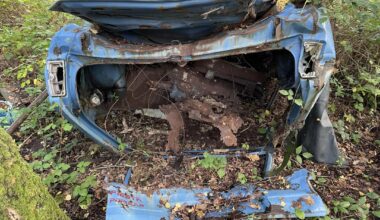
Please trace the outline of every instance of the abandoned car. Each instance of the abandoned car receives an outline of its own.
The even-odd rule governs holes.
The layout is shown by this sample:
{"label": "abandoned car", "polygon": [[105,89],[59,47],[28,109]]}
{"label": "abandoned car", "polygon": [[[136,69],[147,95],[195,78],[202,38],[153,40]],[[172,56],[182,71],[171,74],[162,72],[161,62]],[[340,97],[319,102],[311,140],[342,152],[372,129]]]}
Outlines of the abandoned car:
{"label": "abandoned car", "polygon": [[[165,157],[187,157],[202,158],[205,152],[212,152],[221,157],[251,154],[265,158],[263,172],[267,177],[273,170],[273,151],[282,147],[289,136],[296,136],[296,143],[312,154],[317,162],[332,164],[336,162],[339,156],[334,132],[326,110],[329,96],[329,80],[334,70],[335,52],[331,26],[324,13],[315,6],[302,3],[294,4],[278,0],[164,0],[146,1],[112,0],[59,0],[52,6],[52,10],[73,14],[89,22],[82,26],[69,24],[61,29],[53,38],[49,49],[45,76],[50,102],[57,104],[64,117],[95,142],[114,152],[124,151],[131,152],[139,145],[138,139],[150,135],[159,135],[165,137],[149,144],[155,151],[162,152]],[[301,209],[307,216],[323,216],[328,213],[322,200],[308,185],[309,176],[307,170],[299,170],[288,177],[289,189],[263,190],[250,183],[233,186],[221,192],[215,192],[208,187],[181,187],[174,185],[169,188],[158,188],[149,193],[128,185],[134,170],[129,170],[123,183],[110,183],[108,191],[107,219],[171,219],[184,217],[175,213],[181,207],[193,207],[206,203],[215,203],[216,198],[231,201],[238,197],[246,199],[224,203],[215,209],[208,209],[200,218],[221,218],[256,215],[262,218],[275,218],[294,217],[297,209]],[[150,117],[156,125],[156,134],[133,132],[133,120],[140,121]]]}

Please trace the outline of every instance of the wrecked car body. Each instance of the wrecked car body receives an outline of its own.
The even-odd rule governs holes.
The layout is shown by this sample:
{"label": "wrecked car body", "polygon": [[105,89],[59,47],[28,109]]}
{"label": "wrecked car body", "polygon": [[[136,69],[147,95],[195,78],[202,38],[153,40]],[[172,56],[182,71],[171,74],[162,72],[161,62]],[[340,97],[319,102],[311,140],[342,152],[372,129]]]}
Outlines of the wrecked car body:
{"label": "wrecked car body", "polygon": [[[291,95],[283,122],[279,118],[276,131],[268,130],[269,141],[250,149],[266,158],[264,173],[269,174],[272,169],[272,154],[275,147],[280,146],[290,131],[298,131],[298,143],[314,155],[315,160],[326,163],[335,163],[338,158],[337,144],[332,126],[326,111],[329,92],[329,79],[334,70],[335,52],[331,26],[319,9],[309,5],[300,8],[290,4],[280,11],[274,1],[159,1],[149,2],[115,1],[108,2],[96,1],[70,1],[60,0],[51,9],[71,13],[92,22],[94,26],[81,26],[70,24],[62,28],[53,38],[49,50],[45,75],[50,101],[58,104],[64,117],[94,141],[110,150],[118,152],[121,142],[116,136],[108,132],[107,123],[102,124],[97,121],[99,117],[107,118],[111,110],[143,115],[167,121],[170,128],[164,148],[168,154],[177,155],[192,154],[182,149],[180,138],[187,129],[183,117],[210,125],[218,130],[221,147],[233,149],[239,146],[238,134],[245,122],[238,109],[243,101],[254,99],[266,92],[271,94],[265,104],[270,109],[280,89],[290,91]],[[187,189],[163,189],[152,198],[125,185],[110,184],[107,213],[107,219],[121,219],[126,216],[136,219],[149,212],[152,219],[169,218],[172,207],[163,207],[158,198],[165,194],[169,196],[170,204],[177,203],[181,206],[197,205],[201,199],[193,197],[197,192]],[[261,213],[263,217],[278,218],[293,216],[296,208],[290,204],[313,196],[313,201],[299,207],[309,216],[323,216],[328,213],[320,197],[311,190],[307,182],[307,171],[300,171],[289,178],[289,184],[299,185],[292,192],[270,190],[268,196],[260,197],[261,204],[253,207],[239,203],[239,213],[244,216]],[[260,190],[250,185],[233,189],[225,194],[237,193],[248,194]],[[236,210],[226,206],[224,211],[210,212],[206,217],[226,217]],[[275,77],[276,86],[266,90],[261,86]],[[127,151],[133,151],[134,145],[125,140]],[[287,194],[292,195],[286,201],[284,206],[281,202]],[[198,189],[200,193],[209,193],[209,189]],[[300,183],[292,180],[300,175]]]}

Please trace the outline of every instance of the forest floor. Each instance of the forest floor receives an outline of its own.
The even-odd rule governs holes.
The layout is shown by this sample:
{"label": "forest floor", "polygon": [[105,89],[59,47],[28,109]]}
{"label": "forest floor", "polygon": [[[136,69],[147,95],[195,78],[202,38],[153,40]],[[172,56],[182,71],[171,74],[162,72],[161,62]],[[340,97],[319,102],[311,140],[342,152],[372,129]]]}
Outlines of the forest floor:
{"label": "forest floor", "polygon": [[[217,172],[198,166],[197,159],[185,159],[176,165],[172,164],[177,162],[168,160],[162,158],[162,154],[165,150],[166,137],[169,126],[166,121],[127,113],[112,112],[108,118],[108,128],[111,132],[120,133],[131,140],[136,149],[133,153],[117,155],[104,150],[76,130],[62,133],[53,133],[46,135],[36,135],[38,131],[29,133],[17,132],[14,136],[21,145],[22,156],[47,180],[51,193],[61,201],[61,205],[73,219],[102,219],[105,215],[106,200],[107,194],[106,188],[107,182],[123,182],[126,172],[131,167],[135,168],[130,184],[142,190],[153,190],[159,188],[178,186],[189,187],[199,187],[207,185],[216,190],[222,191],[229,188],[235,184],[241,183],[241,177],[244,176],[244,182],[250,182],[262,187],[269,186],[278,186],[283,182],[286,175],[300,168],[305,168],[311,171],[313,177],[312,186],[321,196],[331,210],[331,217],[349,217],[370,216],[370,212],[375,210],[379,200],[377,196],[380,192],[380,164],[379,151],[380,117],[378,113],[366,114],[355,111],[342,99],[332,96],[330,103],[330,117],[334,122],[339,144],[339,149],[342,154],[342,161],[333,166],[315,163],[311,160],[304,158],[302,162],[296,160],[296,156],[292,156],[291,163],[284,171],[274,178],[261,180],[262,158],[251,158],[247,155],[240,158],[230,158],[226,164],[226,172],[223,178],[218,178]],[[186,149],[202,149],[211,152],[215,148],[224,148],[218,130],[207,124],[190,120],[185,123],[187,132],[181,140],[181,145]],[[240,146],[247,144],[251,146],[257,146],[258,140],[265,141],[265,137],[259,131],[260,126],[266,126],[262,119],[266,117],[265,109],[257,108],[257,105],[249,105],[247,111],[252,113],[244,116],[243,133],[237,134]],[[86,204],[75,199],[72,190],[81,185],[90,177],[96,177],[95,183],[87,188],[87,194],[91,196],[91,200]],[[350,201],[350,207],[357,205],[362,206],[358,211],[348,210],[346,214],[340,208],[345,201]],[[276,149],[275,158],[276,167],[281,164],[284,153],[284,149]],[[63,164],[71,166],[67,170],[63,170],[64,174],[51,174],[58,169],[56,164]],[[69,178],[65,174],[70,174],[80,171],[75,182],[60,179]],[[43,168],[36,166],[36,161],[43,161],[50,164]],[[347,115],[354,115],[355,121],[347,121]],[[346,122],[342,127],[336,126],[340,120]],[[349,137],[353,134],[361,134],[357,139]],[[269,116],[266,121],[271,121]],[[180,169],[176,168],[179,164]]]}
{"label": "forest floor", "polygon": [[[222,191],[236,184],[247,182],[263,187],[287,187],[283,178],[299,168],[309,169],[313,178],[311,185],[319,194],[330,210],[329,217],[321,219],[375,219],[380,216],[380,117],[378,104],[380,75],[379,52],[379,12],[374,10],[380,8],[377,1],[330,1],[325,1],[334,29],[338,73],[331,78],[331,91],[329,105],[329,115],[334,127],[342,156],[336,165],[326,165],[313,162],[312,158],[308,159],[299,155],[293,155],[290,164],[276,177],[263,179],[261,175],[263,159],[250,156],[243,152],[243,157],[218,162],[226,168],[222,176],[217,171],[203,168],[199,159],[163,160],[162,154],[165,150],[169,125],[166,121],[128,113],[110,112],[106,121],[100,121],[100,126],[134,145],[135,150],[128,154],[113,154],[96,144],[71,125],[46,101],[36,108],[27,120],[13,136],[20,148],[21,155],[41,177],[53,196],[72,219],[104,219],[107,197],[107,182],[123,182],[127,170],[133,166],[134,172],[130,184],[143,190],[150,190],[163,187],[176,186],[194,187],[207,185],[216,190]],[[44,88],[43,71],[45,67],[46,51],[55,32],[68,23],[82,23],[78,20],[65,14],[48,11],[53,1],[21,0],[2,0],[0,6],[0,89],[5,86],[14,98],[15,106],[23,111]],[[240,106],[244,123],[237,133],[238,147],[246,148],[266,144],[265,128],[273,126],[272,122],[277,122],[284,105],[275,105],[274,109],[265,109],[261,102],[245,102]],[[182,149],[203,149],[212,154],[214,148],[226,148],[220,139],[220,131],[206,123],[185,119],[185,133],[181,134],[180,145]],[[275,166],[279,166],[284,159],[284,149],[276,148],[274,156]]]}

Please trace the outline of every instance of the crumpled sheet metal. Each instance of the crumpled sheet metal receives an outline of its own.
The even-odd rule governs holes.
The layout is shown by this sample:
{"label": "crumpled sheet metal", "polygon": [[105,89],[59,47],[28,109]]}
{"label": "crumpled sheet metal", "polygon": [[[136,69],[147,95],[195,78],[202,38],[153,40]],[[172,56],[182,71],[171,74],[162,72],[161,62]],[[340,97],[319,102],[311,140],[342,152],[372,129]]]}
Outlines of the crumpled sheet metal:
{"label": "crumpled sheet metal", "polygon": [[[65,60],[66,84],[67,95],[63,97],[49,97],[51,102],[59,104],[64,115],[68,120],[100,145],[116,149],[119,145],[116,139],[100,128],[82,112],[77,90],[77,74],[83,66],[98,64],[145,64],[169,62],[177,62],[182,64],[190,61],[212,59],[234,55],[284,49],[291,53],[295,61],[294,84],[291,88],[301,88],[303,101],[305,105],[303,109],[294,108],[290,114],[289,123],[293,122],[298,118],[305,120],[322,91],[321,80],[325,85],[331,75],[332,71],[326,71],[320,75],[321,79],[307,79],[301,78],[298,69],[302,62],[305,42],[317,42],[323,45],[316,65],[325,65],[333,63],[335,59],[335,50],[331,27],[329,21],[321,21],[321,12],[311,5],[301,9],[297,9],[289,3],[282,12],[259,21],[244,29],[239,29],[223,32],[212,37],[186,44],[176,44],[156,46],[146,45],[133,45],[126,42],[120,42],[91,33],[90,27],[82,27],[72,24],[63,27],[53,38],[49,49],[47,61]],[[50,77],[46,68],[45,79]],[[318,87],[315,86],[318,80]]]}
{"label": "crumpled sheet metal", "polygon": [[[320,196],[311,188],[308,182],[310,178],[306,169],[295,171],[291,176],[286,177],[291,189],[274,189],[268,190],[260,189],[250,184],[237,186],[228,191],[221,194],[224,199],[229,199],[238,197],[245,198],[249,198],[248,201],[242,202],[234,207],[236,212],[243,216],[254,215],[261,218],[288,218],[295,217],[295,208],[304,211],[306,217],[319,217],[327,215],[328,211]],[[206,200],[209,200],[212,190],[208,188],[192,189],[179,188],[165,189],[158,189],[150,195],[137,191],[132,187],[117,183],[110,183],[108,189],[108,195],[106,215],[106,220],[137,219],[146,219],[150,220],[171,219],[171,211],[176,205],[185,206],[193,206],[201,204]],[[222,207],[219,211],[214,211],[206,213],[206,218],[219,217],[228,217],[233,211],[233,206]],[[170,203],[170,208],[164,206]]]}
{"label": "crumpled sheet metal", "polygon": [[205,102],[202,102],[198,100],[190,99],[179,104],[181,110],[188,113],[190,119],[199,120],[197,121],[205,122],[209,123],[220,130],[220,135],[221,139],[226,146],[237,146],[237,139],[235,135],[242,126],[244,122],[239,116],[233,113],[229,113],[217,114],[213,111],[213,106]]}
{"label": "crumpled sheet metal", "polygon": [[255,14],[263,14],[273,5],[274,1],[262,0],[217,0],[170,0],[140,1],[126,0],[122,1],[118,0],[99,0],[95,1],[81,0],[60,0],[55,3],[51,9],[57,11],[67,12],[91,22],[103,29],[122,35],[135,43],[143,43],[146,38],[151,39],[157,42],[169,42],[173,40],[178,40],[185,41],[198,39],[221,29],[227,25],[237,25],[248,18],[255,19]]}

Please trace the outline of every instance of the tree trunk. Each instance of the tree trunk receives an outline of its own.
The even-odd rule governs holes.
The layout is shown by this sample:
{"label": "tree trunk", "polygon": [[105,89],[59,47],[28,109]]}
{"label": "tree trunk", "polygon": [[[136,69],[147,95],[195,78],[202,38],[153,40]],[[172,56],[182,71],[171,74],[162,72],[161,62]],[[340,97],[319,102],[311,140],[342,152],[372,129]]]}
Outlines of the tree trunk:
{"label": "tree trunk", "polygon": [[32,219],[69,219],[65,213],[60,209],[56,201],[49,193],[46,187],[42,182],[39,176],[35,174],[28,164],[23,159],[19,153],[19,150],[15,143],[7,133],[7,132],[0,128],[0,219],[7,219],[16,220],[23,219],[27,220]]}

